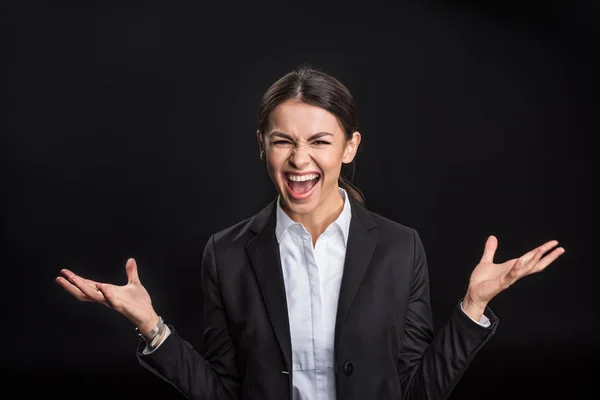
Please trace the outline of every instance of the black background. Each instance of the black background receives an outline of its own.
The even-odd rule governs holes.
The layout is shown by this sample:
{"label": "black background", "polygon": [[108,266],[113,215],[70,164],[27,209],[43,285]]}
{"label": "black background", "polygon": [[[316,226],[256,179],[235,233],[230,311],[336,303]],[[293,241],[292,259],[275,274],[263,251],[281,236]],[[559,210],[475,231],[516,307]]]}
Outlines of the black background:
{"label": "black background", "polygon": [[571,398],[590,398],[598,369],[597,260],[595,139],[598,134],[598,48],[600,7],[590,2],[445,2],[439,1],[327,6],[323,3],[277,3],[261,6],[211,5],[200,2],[122,3],[4,1],[1,14],[1,136],[2,306],[1,377],[4,390],[17,389],[16,398],[31,398],[34,391],[71,398],[179,398],[175,389],[137,365],[134,329],[123,317],[97,304],[79,303],[53,282],[62,267],[94,279],[114,283],[125,283],[124,263],[129,256],[137,258],[141,277],[159,313],[201,351],[202,321],[199,282],[200,255],[209,235],[257,212],[276,194],[259,156],[254,132],[259,98],[272,82],[304,61],[331,72],[349,87],[358,102],[363,146],[356,160],[355,183],[365,192],[369,209],[419,230],[428,255],[435,325],[439,329],[465,290],[469,274],[478,261],[489,233],[499,238],[497,262],[515,257],[550,239],[557,239],[568,251],[543,273],[525,278],[490,303],[501,321],[496,334],[482,349],[454,391],[451,398],[533,398],[569,394]]}

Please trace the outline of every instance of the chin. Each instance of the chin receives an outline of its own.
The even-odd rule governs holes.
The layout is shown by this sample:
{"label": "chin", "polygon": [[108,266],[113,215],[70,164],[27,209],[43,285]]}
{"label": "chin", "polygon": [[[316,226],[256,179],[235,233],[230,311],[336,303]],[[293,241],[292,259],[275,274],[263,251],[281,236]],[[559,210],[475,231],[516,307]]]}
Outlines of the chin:
{"label": "chin", "polygon": [[297,215],[304,215],[312,213],[322,206],[327,199],[323,197],[326,190],[328,198],[333,193],[337,193],[337,186],[325,188],[325,191],[321,182],[318,182],[306,198],[302,199],[293,198],[295,197],[289,192],[289,188],[285,182],[280,182],[279,188],[281,197],[283,201],[282,207]]}

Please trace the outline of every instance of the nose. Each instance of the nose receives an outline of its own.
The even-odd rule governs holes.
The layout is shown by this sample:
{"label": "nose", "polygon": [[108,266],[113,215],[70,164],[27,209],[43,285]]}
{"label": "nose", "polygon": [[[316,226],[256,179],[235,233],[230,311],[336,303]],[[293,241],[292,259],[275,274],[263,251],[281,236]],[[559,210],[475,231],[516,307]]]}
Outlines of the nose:
{"label": "nose", "polygon": [[308,146],[295,146],[292,150],[289,160],[290,164],[296,168],[301,169],[310,163],[311,155],[310,157]]}

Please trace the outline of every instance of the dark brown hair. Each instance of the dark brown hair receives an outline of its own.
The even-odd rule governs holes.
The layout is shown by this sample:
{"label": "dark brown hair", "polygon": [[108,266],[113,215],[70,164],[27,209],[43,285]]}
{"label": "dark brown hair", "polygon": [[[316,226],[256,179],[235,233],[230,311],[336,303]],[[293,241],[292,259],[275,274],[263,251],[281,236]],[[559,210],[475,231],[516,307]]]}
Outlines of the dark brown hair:
{"label": "dark brown hair", "polygon": [[[263,95],[258,114],[258,129],[263,135],[268,129],[270,115],[277,106],[291,99],[295,99],[305,103],[325,109],[336,117],[344,131],[346,140],[350,140],[354,132],[358,130],[358,125],[355,100],[349,91],[340,81],[324,72],[308,66],[304,65],[288,73],[276,81]],[[362,205],[366,206],[365,198],[362,192],[352,182],[354,174],[354,159],[352,163],[352,177],[348,179],[340,175],[338,183],[351,197]]]}

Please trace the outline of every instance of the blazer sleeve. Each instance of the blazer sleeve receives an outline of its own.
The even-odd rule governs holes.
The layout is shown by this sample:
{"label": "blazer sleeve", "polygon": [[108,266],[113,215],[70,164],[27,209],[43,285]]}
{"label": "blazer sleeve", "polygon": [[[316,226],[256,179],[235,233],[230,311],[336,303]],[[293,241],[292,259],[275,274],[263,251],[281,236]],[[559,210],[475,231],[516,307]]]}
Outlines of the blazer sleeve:
{"label": "blazer sleeve", "polygon": [[205,352],[204,357],[189,343],[180,337],[176,331],[170,326],[173,332],[155,351],[147,355],[141,353],[145,345],[142,341],[136,354],[141,365],[175,387],[188,399],[225,399],[232,400],[238,398],[239,377],[235,363],[235,347],[228,328],[226,315],[221,297],[216,266],[214,235],[212,235],[204,249],[202,260],[202,285],[204,309],[204,340]]}
{"label": "blazer sleeve", "polygon": [[475,355],[493,334],[497,326],[498,320],[491,309],[487,308],[485,312],[491,323],[489,327],[483,327],[470,319],[462,310],[459,302],[449,319],[436,335],[433,334],[433,323],[430,303],[429,280],[426,256],[422,242],[417,232],[413,229],[414,247],[414,266],[407,313],[405,331],[398,360],[398,373],[404,398],[413,400],[428,399],[447,399]]}

